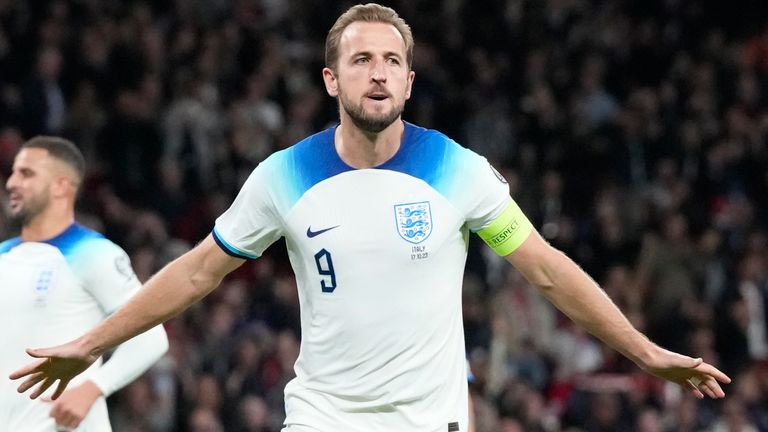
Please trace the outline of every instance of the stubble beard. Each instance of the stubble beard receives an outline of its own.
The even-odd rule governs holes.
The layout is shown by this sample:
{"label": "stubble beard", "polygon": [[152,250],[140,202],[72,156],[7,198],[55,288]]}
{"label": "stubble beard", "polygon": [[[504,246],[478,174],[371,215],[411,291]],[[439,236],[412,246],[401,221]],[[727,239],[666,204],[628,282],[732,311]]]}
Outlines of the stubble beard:
{"label": "stubble beard", "polygon": [[21,207],[15,210],[12,207],[9,212],[9,217],[10,221],[20,227],[25,227],[37,216],[42,213],[48,204],[48,200],[42,197],[36,197],[38,198],[31,199],[21,205]]}
{"label": "stubble beard", "polygon": [[339,91],[338,99],[340,104],[340,108],[344,110],[350,118],[353,124],[359,129],[365,132],[374,133],[379,133],[388,127],[401,116],[404,110],[405,101],[398,105],[395,105],[390,112],[377,115],[368,114],[362,106],[362,102],[354,104],[346,98],[343,92]]}

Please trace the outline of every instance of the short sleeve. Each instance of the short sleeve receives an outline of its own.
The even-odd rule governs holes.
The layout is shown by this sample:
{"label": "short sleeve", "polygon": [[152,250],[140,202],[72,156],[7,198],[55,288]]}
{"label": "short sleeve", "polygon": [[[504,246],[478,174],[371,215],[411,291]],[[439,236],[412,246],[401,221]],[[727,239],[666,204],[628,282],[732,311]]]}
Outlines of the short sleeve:
{"label": "short sleeve", "polygon": [[463,169],[464,173],[460,176],[460,183],[465,191],[461,194],[469,197],[464,200],[464,209],[467,226],[471,231],[476,232],[490,225],[506,208],[511,200],[509,193],[509,186],[501,174],[483,157],[475,154],[468,150],[464,150],[468,153],[464,158]]}
{"label": "short sleeve", "polygon": [[459,200],[464,212],[467,226],[472,232],[477,232],[484,241],[498,254],[503,256],[510,253],[520,246],[533,230],[532,224],[510,196],[508,184],[502,175],[484,158],[468,150],[465,150],[459,176],[463,199]]}
{"label": "short sleeve", "polygon": [[281,181],[271,174],[270,166],[267,159],[254,170],[241,189],[231,206],[216,220],[213,235],[215,242],[228,254],[239,258],[254,259],[260,256],[266,248],[279,239],[283,232],[281,220],[278,216],[269,188],[271,183]]}
{"label": "short sleeve", "polygon": [[141,287],[141,283],[136,276],[131,265],[130,259],[123,249],[105,238],[90,240],[78,253],[77,262],[79,268],[77,272],[85,279],[85,286],[88,291],[97,301],[104,312],[109,315],[124,304]]}

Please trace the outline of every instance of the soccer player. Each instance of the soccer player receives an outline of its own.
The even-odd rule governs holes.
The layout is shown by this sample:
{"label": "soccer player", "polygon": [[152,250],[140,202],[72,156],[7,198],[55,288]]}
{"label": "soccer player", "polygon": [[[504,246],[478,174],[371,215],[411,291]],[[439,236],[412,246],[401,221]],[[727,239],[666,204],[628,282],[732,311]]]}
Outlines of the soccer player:
{"label": "soccer player", "polygon": [[390,431],[467,431],[468,397],[461,311],[461,287],[469,232],[476,232],[568,316],[652,374],[677,383],[699,397],[724,397],[719,383],[731,380],[710,364],[659,348],[634,328],[596,284],[575,263],[545,242],[509,195],[508,185],[487,161],[438,132],[404,122],[400,117],[413,85],[413,40],[409,26],[391,9],[371,4],[354,6],[339,17],[327,36],[323,80],[328,94],[338,100],[340,123],[269,157],[254,170],[230,208],[218,218],[211,234],[192,250],[159,271],[133,299],[95,329],[69,343],[53,348],[28,350],[36,360],[11,375],[14,380],[25,376],[18,389],[23,392],[39,384],[30,396],[35,397],[60,379],[55,394],[62,392],[69,380],[111,347],[174,316],[213,290],[224,276],[247,259],[255,259],[274,241],[284,236],[299,289],[302,334],[300,354],[295,366],[296,376],[285,388],[285,432]]}
{"label": "soccer player", "polygon": [[[71,142],[60,138],[40,136],[26,142],[15,158],[12,173],[7,182],[11,217],[21,224],[21,236],[0,243],[0,274],[2,278],[3,299],[0,303],[0,344],[4,352],[0,359],[0,370],[10,373],[26,358],[22,349],[31,345],[62,343],[89,330],[128,300],[141,286],[124,251],[101,235],[76,223],[74,219],[74,207],[78,188],[83,179],[84,163],[81,153]],[[17,392],[13,383],[4,379],[0,386],[0,430],[43,432],[69,430],[102,432],[110,430],[105,398],[140,375],[167,351],[168,341],[162,326],[158,326],[119,346],[106,363],[96,362],[72,382],[72,386],[54,402],[42,399],[31,400]]]}

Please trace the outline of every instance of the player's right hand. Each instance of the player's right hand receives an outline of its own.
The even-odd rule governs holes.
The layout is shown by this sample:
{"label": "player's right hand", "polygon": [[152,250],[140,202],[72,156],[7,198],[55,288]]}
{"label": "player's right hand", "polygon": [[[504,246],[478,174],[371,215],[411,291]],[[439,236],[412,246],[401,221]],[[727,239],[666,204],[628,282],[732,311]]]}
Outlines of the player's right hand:
{"label": "player's right hand", "polygon": [[31,400],[37,398],[58,380],[59,382],[51,398],[55,400],[63,393],[70,380],[88,368],[98,357],[84,350],[76,340],[56,347],[37,349],[27,349],[26,352],[31,356],[39,359],[13,372],[8,378],[15,380],[27,377],[18,387],[18,392],[22,394],[40,382],[40,384],[30,395]]}

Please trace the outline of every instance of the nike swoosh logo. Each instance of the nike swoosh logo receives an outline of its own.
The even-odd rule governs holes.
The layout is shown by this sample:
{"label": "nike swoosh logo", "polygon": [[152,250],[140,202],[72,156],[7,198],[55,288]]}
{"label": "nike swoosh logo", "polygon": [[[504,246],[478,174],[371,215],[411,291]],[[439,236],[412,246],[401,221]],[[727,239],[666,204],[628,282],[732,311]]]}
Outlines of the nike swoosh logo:
{"label": "nike swoosh logo", "polygon": [[312,238],[331,230],[339,227],[341,225],[337,225],[332,227],[314,231],[311,230],[311,226],[307,229],[306,233],[307,237]]}

